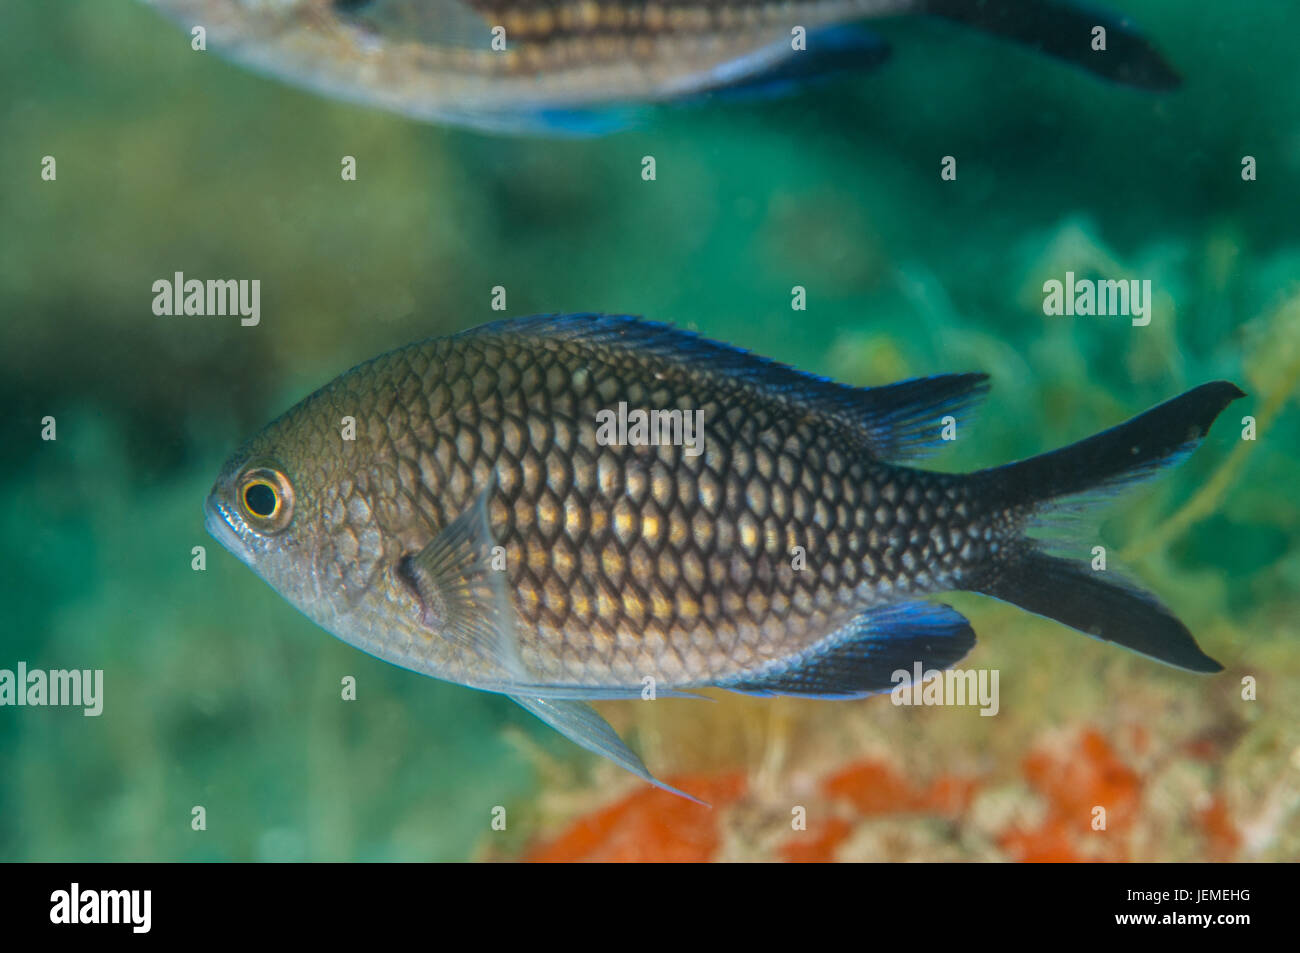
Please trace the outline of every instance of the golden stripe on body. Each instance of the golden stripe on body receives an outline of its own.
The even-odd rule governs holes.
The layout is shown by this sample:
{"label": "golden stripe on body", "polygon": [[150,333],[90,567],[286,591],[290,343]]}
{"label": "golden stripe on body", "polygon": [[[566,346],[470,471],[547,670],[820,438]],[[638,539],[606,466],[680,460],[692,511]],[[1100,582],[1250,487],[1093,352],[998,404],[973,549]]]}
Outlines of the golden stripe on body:
{"label": "golden stripe on body", "polygon": [[781,22],[789,22],[802,13],[810,13],[826,4],[822,2],[729,4],[724,5],[651,3],[631,5],[584,1],[537,7],[532,9],[493,9],[484,4],[478,11],[489,24],[505,26],[507,36],[540,39],[555,35],[617,31],[659,33],[698,33],[721,28],[750,27]]}
{"label": "golden stripe on body", "polygon": [[[523,79],[527,84],[501,97],[528,96],[532,83],[545,77],[552,95],[585,94],[594,88],[634,96],[652,88],[711,70],[781,39],[784,29],[797,23],[812,29],[877,5],[874,0],[852,0],[779,5],[673,6],[660,3],[632,6],[589,1],[529,9],[490,9],[486,3],[477,9],[484,22],[483,47],[477,48],[386,38],[374,47],[375,37],[349,29],[336,35],[354,48],[350,56],[360,61],[387,61],[387,69],[436,80],[436,99],[467,102],[474,97],[473,83],[498,78]],[[487,46],[492,25],[506,28],[506,50],[493,50]],[[883,5],[896,5],[906,0],[882,0]]]}

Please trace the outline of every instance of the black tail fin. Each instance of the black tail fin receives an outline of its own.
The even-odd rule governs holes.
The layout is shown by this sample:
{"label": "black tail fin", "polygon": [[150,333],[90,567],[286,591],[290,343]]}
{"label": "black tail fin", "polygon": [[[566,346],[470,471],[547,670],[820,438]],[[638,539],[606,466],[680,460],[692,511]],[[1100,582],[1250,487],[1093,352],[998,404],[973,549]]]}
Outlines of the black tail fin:
{"label": "black tail fin", "polygon": [[[1068,447],[1001,467],[972,474],[980,496],[991,501],[995,510],[1033,510],[1062,498],[1135,481],[1183,458],[1199,443],[1223,408],[1245,394],[1232,383],[1221,381],[1199,386],[1122,424]],[[1040,551],[1035,540],[1024,537],[1001,552],[988,574],[972,582],[971,588],[1017,605],[1098,638],[1114,642],[1168,664],[1198,672],[1219,672],[1223,667],[1203,653],[1182,623],[1152,596],[1113,578]]]}
{"label": "black tail fin", "polygon": [[[927,0],[924,10],[937,16],[963,23],[1032,47],[1117,83],[1150,90],[1169,90],[1180,86],[1181,78],[1128,18],[1108,11],[1092,9],[1063,0]],[[1105,51],[1093,49],[1093,30],[1102,26],[1107,34]]]}
{"label": "black tail fin", "polygon": [[971,479],[986,484],[980,488],[1002,507],[1023,507],[1138,480],[1182,459],[1197,446],[1219,414],[1233,401],[1246,395],[1235,385],[1224,380],[1198,386],[1119,425],[1061,449],[971,475]]}
{"label": "black tail fin", "polygon": [[1110,641],[1167,664],[1195,672],[1210,673],[1221,671],[1224,667],[1201,650],[1187,628],[1154,597],[1124,583],[1104,579],[1102,574],[1026,546],[1000,563],[996,575],[984,581],[976,590],[998,598],[1102,640]]}

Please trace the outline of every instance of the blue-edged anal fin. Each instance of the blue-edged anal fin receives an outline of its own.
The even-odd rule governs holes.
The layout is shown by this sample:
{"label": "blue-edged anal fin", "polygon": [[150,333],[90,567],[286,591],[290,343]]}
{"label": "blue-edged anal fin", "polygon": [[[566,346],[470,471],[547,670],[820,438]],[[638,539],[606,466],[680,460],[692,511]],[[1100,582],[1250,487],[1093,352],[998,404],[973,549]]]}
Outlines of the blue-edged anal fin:
{"label": "blue-edged anal fin", "polygon": [[903,672],[910,678],[918,662],[923,671],[948,669],[967,654],[976,641],[968,621],[948,605],[917,601],[873,607],[854,616],[848,623],[803,651],[714,684],[731,691],[757,695],[783,695],[826,698],[855,698],[890,690],[900,684],[896,673]]}
{"label": "blue-edged anal fin", "polygon": [[[867,70],[887,60],[890,48],[879,36],[857,25],[839,25],[809,30],[802,49],[795,49],[788,34],[701,73],[687,76],[676,89],[669,89],[659,97],[670,103],[692,106],[713,99],[738,100],[765,99],[790,94],[811,83],[851,71]],[[578,138],[604,135],[637,126],[646,114],[643,104],[624,102],[585,107],[560,104],[518,109],[502,109],[461,119],[485,131],[524,135],[536,134]]]}
{"label": "blue-edged anal fin", "polygon": [[707,807],[708,803],[660,781],[651,774],[642,761],[622,740],[608,723],[589,705],[581,701],[510,695],[513,700],[568,738],[589,751],[604,757],[645,781],[666,791]]}
{"label": "blue-edged anal fin", "polygon": [[511,136],[545,136],[571,139],[592,138],[626,130],[641,124],[647,113],[646,106],[636,103],[614,103],[605,105],[577,106],[558,105],[466,111],[445,110],[440,114],[442,118],[488,133]]}
{"label": "blue-edged anal fin", "polygon": [[811,82],[828,79],[847,72],[865,71],[884,63],[890,55],[889,46],[880,36],[856,24],[841,24],[810,29],[803,38],[802,48],[795,48],[793,35],[785,34],[769,44],[714,67],[710,74],[699,82],[698,91],[676,97],[681,103],[703,98],[743,99],[772,97],[791,93]]}

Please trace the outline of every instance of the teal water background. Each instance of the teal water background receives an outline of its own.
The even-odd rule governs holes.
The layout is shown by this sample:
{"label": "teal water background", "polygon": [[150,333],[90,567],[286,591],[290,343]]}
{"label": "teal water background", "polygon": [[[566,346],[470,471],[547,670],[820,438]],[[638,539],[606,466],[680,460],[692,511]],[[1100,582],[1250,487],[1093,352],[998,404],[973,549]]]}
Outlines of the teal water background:
{"label": "teal water background", "polygon": [[[1125,3],[1187,80],[1179,93],[1152,95],[1113,87],[1052,61],[943,23],[900,19],[880,27],[896,49],[886,67],[783,100],[658,109],[645,127],[605,138],[572,141],[489,137],[320,99],[190,49],[187,36],[137,2],[10,0],[0,7],[0,519],[0,667],[104,668],[106,713],[0,708],[0,859],[465,859],[481,850],[491,804],[527,812],[549,782],[528,752],[536,746],[583,778],[590,759],[503,699],[424,679],[364,656],[314,627],[204,534],[200,506],[221,462],[241,439],[332,376],[388,348],[492,320],[491,288],[507,288],[508,312],[621,311],[679,323],[810,370],[862,385],[940,372],[988,371],[994,388],[969,437],[931,461],[944,470],[992,465],[1079,439],[1205,380],[1228,377],[1250,391],[1187,464],[1129,502],[1107,530],[1130,544],[1185,502],[1239,444],[1240,416],[1279,407],[1213,510],[1135,569],[1199,633],[1214,619],[1212,654],[1245,671],[1267,649],[1294,693],[1300,559],[1295,375],[1300,333],[1300,86],[1294,72],[1300,13],[1285,3],[1243,2],[1210,14],[1164,0]],[[1041,283],[1066,272],[1151,279],[1158,299],[1152,325],[1135,329],[1124,318],[1044,316]],[[153,315],[151,284],[174,274],[261,279],[261,323]],[[1058,647],[1062,680],[1076,651],[1114,652],[1025,617]],[[1291,771],[1287,745],[1257,754],[1261,773]],[[357,676],[358,702],[339,703],[342,676]],[[357,156],[358,181],[340,181],[341,156]],[[207,807],[208,831],[190,830],[193,805]],[[989,665],[999,644],[974,618]],[[957,157],[957,181],[940,181],[940,159]],[[807,312],[791,312],[792,286],[807,288]],[[40,180],[42,156],[57,157],[57,181]],[[1242,156],[1257,157],[1258,181],[1241,180]],[[39,439],[43,416],[57,418],[57,441]],[[207,571],[190,569],[194,545],[207,546]],[[645,155],[656,157],[656,181],[640,177]]]}

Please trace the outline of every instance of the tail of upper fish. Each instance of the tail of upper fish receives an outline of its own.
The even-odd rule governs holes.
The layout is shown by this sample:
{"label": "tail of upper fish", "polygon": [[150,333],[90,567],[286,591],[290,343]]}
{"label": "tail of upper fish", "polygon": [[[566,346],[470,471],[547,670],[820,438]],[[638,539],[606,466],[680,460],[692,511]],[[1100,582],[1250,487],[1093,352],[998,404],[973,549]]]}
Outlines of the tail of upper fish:
{"label": "tail of upper fish", "polygon": [[1182,80],[1160,53],[1126,16],[1064,0],[924,0],[923,10],[936,16],[971,26],[1033,48],[1107,79],[1124,85],[1153,90],[1168,90],[1179,86]]}
{"label": "tail of upper fish", "polygon": [[[971,475],[979,494],[995,508],[1034,514],[1080,503],[1080,495],[1107,493],[1180,461],[1198,445],[1222,410],[1245,393],[1229,382],[1219,381],[1199,386],[1120,425],[1059,450]],[[1001,551],[986,572],[968,586],[1064,624],[1097,638],[1111,641],[1165,663],[1195,672],[1219,672],[1223,666],[1202,652],[1186,627],[1155,597],[1084,564],[1049,554],[1039,542],[1026,535]]]}
{"label": "tail of upper fish", "polygon": [[[956,22],[1041,52],[1120,85],[1152,90],[1170,90],[1180,85],[1182,79],[1130,19],[1120,14],[1063,0],[916,0],[898,5],[899,12],[926,14]],[[787,36],[779,38],[766,48],[721,65],[713,76],[700,82],[694,92],[676,98],[689,101],[699,95],[732,97],[778,94],[833,75],[874,68],[889,57],[889,44],[860,23],[838,22],[813,29],[808,35],[806,49],[793,50]]]}

